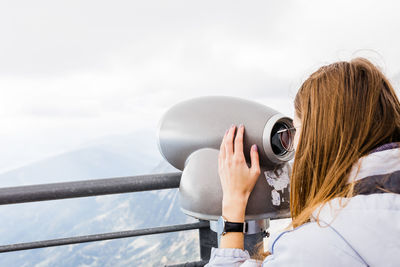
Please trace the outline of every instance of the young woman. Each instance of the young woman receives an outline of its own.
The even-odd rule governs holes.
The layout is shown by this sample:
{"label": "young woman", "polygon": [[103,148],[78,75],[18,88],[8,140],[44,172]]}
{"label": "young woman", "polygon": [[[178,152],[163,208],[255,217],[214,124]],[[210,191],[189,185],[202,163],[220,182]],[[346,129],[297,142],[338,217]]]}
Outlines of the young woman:
{"label": "young woman", "polygon": [[[290,209],[292,221],[292,229],[275,235],[270,238],[267,253],[260,252],[261,260],[250,259],[249,253],[243,249],[243,234],[231,232],[221,236],[220,248],[212,248],[211,258],[207,266],[317,266],[400,266],[400,145],[400,104],[393,88],[385,76],[372,64],[366,59],[357,58],[348,62],[339,62],[322,67],[314,73],[303,83],[295,98],[294,131],[295,129],[294,145],[296,149],[290,184]],[[253,146],[251,150],[251,168],[247,166],[243,154],[243,126],[238,127],[235,139],[236,126],[232,126],[225,135],[221,144],[219,158],[219,173],[223,190],[222,214],[227,220],[233,222],[243,222],[248,198],[260,173],[257,148]]]}

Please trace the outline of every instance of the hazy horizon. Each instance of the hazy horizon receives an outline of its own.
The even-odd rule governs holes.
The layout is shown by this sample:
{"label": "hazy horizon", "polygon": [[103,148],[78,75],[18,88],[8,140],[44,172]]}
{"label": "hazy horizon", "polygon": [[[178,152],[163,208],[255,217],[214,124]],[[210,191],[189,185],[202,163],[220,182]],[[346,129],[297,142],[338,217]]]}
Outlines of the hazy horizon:
{"label": "hazy horizon", "polygon": [[396,1],[283,1],[200,1],[112,1],[24,1],[2,3],[0,11],[0,29],[2,36],[0,47],[0,147],[0,171],[22,166],[50,156],[80,148],[93,140],[112,135],[124,135],[143,129],[154,130],[163,113],[174,104],[187,99],[207,95],[227,95],[246,98],[272,107],[287,115],[292,116],[292,100],[302,81],[321,65],[358,56],[366,56],[382,67],[383,71],[399,85],[400,77],[399,54],[397,50],[399,43],[400,17],[396,15],[400,4]]}

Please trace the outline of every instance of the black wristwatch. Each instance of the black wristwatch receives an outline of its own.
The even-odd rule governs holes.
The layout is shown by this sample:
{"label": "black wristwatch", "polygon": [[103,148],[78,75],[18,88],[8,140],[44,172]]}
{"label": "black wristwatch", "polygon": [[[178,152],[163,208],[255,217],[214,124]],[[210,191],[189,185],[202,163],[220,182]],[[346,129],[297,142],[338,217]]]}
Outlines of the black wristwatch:
{"label": "black wristwatch", "polygon": [[230,222],[226,220],[223,216],[220,216],[218,220],[218,234],[220,235],[224,235],[228,232],[239,232],[246,233],[247,231],[247,222]]}

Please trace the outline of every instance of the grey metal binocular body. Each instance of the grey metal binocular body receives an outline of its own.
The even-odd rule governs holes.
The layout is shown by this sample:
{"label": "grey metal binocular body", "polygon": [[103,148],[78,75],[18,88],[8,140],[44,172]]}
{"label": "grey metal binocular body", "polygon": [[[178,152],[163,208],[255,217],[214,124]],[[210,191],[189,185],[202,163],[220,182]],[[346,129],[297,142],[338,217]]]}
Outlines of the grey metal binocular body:
{"label": "grey metal binocular body", "polygon": [[210,96],[191,99],[177,104],[166,112],[159,123],[158,135],[159,149],[164,158],[176,168],[183,171],[180,186],[180,201],[182,210],[187,214],[200,219],[211,220],[217,220],[221,214],[222,198],[222,190],[218,173],[218,156],[220,145],[226,130],[233,124],[243,124],[245,128],[243,142],[244,154],[247,162],[250,163],[250,148],[254,143],[258,146],[261,174],[249,198],[246,213],[246,219],[258,219],[276,217],[288,212],[290,166],[286,163],[293,158],[294,152],[286,149],[286,142],[292,142],[292,140],[282,140],[281,131],[293,127],[292,119],[268,107],[253,101],[232,97]]}

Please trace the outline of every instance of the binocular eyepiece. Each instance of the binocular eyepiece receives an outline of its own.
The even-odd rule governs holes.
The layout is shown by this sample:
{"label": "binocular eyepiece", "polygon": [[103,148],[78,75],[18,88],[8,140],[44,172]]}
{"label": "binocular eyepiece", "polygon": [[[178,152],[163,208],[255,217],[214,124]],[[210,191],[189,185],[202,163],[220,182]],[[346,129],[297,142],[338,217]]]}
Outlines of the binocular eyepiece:
{"label": "binocular eyepiece", "polygon": [[273,152],[277,155],[283,155],[285,154],[293,151],[294,141],[294,128],[291,124],[283,122],[277,122],[273,128],[271,132],[271,144]]}

